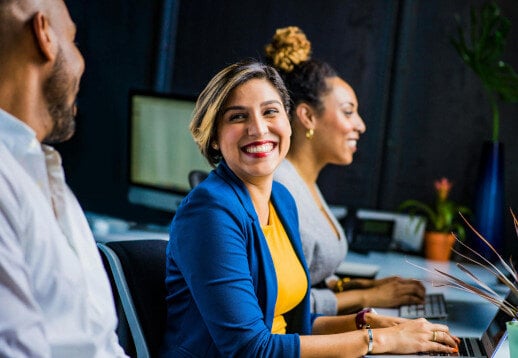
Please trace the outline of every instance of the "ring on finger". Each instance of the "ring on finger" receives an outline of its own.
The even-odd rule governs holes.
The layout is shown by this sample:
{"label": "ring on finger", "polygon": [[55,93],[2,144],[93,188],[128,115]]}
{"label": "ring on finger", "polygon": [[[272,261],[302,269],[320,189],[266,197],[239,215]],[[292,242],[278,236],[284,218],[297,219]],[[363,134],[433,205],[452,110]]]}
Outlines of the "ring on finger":
{"label": "ring on finger", "polygon": [[436,342],[437,335],[437,331],[433,331],[432,342]]}

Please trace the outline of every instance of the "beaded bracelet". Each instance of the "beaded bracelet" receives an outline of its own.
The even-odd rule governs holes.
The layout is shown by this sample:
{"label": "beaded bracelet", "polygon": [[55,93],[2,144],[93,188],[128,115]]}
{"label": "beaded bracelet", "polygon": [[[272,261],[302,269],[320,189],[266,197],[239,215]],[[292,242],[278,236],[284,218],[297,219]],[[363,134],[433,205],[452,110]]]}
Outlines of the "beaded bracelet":
{"label": "beaded bracelet", "polygon": [[344,283],[346,283],[350,281],[350,278],[346,277],[344,278],[338,279],[335,284],[334,291],[337,292],[343,292],[344,290]]}

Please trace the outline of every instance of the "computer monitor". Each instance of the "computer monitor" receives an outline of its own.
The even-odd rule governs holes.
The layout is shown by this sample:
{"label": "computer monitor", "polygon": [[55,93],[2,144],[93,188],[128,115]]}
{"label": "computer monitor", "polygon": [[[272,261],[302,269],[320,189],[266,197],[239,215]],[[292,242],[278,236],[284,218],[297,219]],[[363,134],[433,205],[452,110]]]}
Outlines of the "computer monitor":
{"label": "computer monitor", "polygon": [[155,209],[170,211],[175,211],[180,202],[190,189],[188,178],[189,172],[193,170],[209,171],[212,169],[201,153],[194,141],[189,130],[189,125],[195,102],[195,98],[175,95],[140,91],[131,91],[129,97],[129,171],[129,184],[128,199],[131,203],[143,205]]}

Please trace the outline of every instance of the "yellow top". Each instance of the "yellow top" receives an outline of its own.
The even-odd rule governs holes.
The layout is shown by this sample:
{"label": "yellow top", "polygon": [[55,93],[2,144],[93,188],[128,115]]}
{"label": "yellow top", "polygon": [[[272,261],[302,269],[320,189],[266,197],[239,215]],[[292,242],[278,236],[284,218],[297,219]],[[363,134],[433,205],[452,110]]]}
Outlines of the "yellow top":
{"label": "yellow top", "polygon": [[286,334],[286,322],[283,315],[298,305],[303,299],[308,289],[307,277],[286,233],[282,224],[273,206],[270,201],[269,208],[269,219],[268,224],[262,228],[268,244],[276,272],[278,292],[272,328],[272,333],[277,334]]}

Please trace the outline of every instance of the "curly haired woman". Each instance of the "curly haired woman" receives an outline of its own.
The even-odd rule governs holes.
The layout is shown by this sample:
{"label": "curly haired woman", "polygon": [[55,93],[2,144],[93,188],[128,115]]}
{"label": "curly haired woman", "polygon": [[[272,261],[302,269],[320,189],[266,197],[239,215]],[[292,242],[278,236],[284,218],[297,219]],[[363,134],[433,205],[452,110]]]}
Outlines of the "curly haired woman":
{"label": "curly haired woman", "polygon": [[348,165],[352,163],[357,144],[366,127],[358,111],[358,100],[352,87],[340,77],[330,65],[310,58],[311,45],[302,30],[294,26],[277,29],[271,42],[265,49],[268,60],[281,74],[290,93],[292,104],[290,112],[292,130],[291,145],[288,155],[276,172],[275,179],[286,186],[296,201],[299,213],[299,226],[305,256],[310,270],[311,282],[311,307],[313,312],[331,315],[356,311],[364,307],[394,307],[404,304],[424,302],[425,287],[417,280],[392,277],[376,280],[342,280],[333,275],[337,267],[345,258],[347,251],[347,242],[343,230],[331,212],[316,183],[320,172],[327,164]]}

